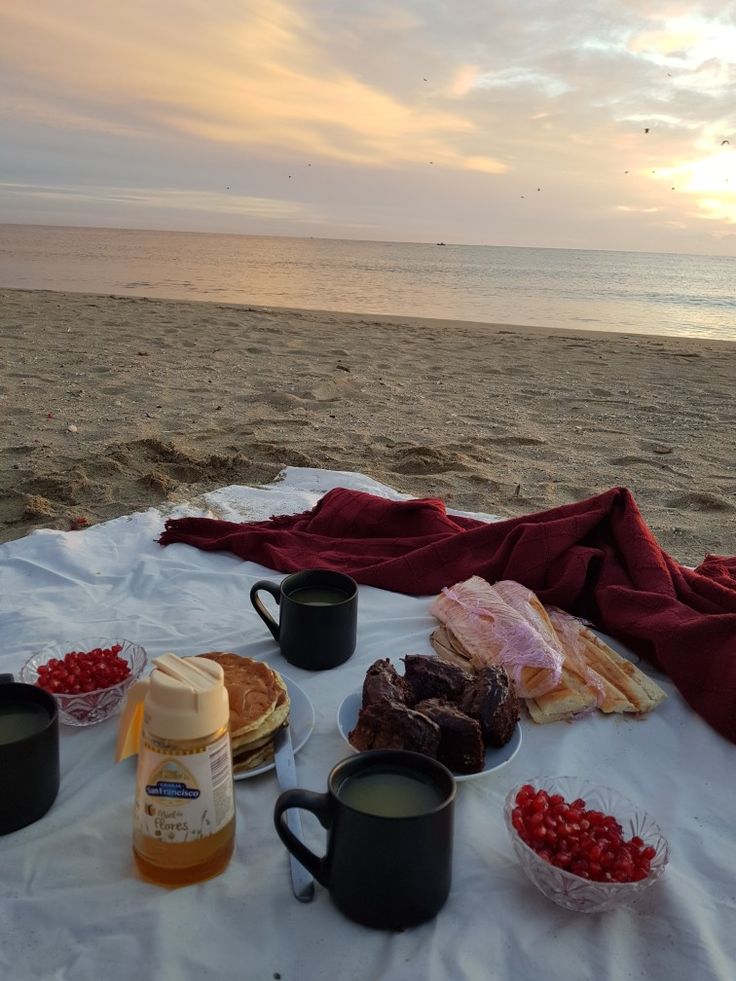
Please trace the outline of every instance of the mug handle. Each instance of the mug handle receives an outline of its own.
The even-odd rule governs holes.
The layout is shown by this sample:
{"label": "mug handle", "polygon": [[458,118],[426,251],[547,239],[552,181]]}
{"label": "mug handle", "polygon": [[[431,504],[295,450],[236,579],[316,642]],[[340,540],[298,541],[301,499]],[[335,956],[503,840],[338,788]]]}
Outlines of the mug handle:
{"label": "mug handle", "polygon": [[325,859],[317,856],[309,849],[291,832],[286,822],[285,812],[291,808],[302,808],[314,814],[325,829],[329,828],[332,822],[328,795],[300,789],[290,789],[281,793],[276,802],[274,812],[274,822],[277,833],[288,850],[313,876],[322,886],[329,887]]}
{"label": "mug handle", "polygon": [[258,592],[262,590],[269,592],[274,598],[277,604],[280,604],[281,591],[280,584],[264,580],[256,582],[251,588],[250,593],[250,599],[257,613],[267,626],[277,643],[280,641],[280,625],[274,619],[268,611],[261,600],[258,596]]}

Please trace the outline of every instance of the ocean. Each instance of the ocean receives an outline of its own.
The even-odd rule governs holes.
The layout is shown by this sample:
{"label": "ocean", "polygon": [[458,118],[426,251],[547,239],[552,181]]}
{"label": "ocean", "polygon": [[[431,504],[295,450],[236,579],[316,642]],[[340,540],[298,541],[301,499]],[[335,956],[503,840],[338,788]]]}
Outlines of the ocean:
{"label": "ocean", "polygon": [[404,243],[132,230],[9,225],[0,225],[0,287],[141,296],[432,318],[536,326],[736,340],[736,258],[730,257],[562,249]]}

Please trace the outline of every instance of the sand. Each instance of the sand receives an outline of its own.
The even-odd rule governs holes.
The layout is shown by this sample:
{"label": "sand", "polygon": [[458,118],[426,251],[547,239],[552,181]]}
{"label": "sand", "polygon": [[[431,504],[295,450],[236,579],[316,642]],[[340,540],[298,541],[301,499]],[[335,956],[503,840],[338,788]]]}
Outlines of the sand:
{"label": "sand", "polygon": [[18,538],[37,528],[71,529],[150,507],[191,500],[216,486],[269,483],[285,465],[361,471],[414,496],[441,496],[448,506],[514,516],[582,499],[616,485],[628,486],[662,546],[680,562],[696,565],[707,553],[736,553],[736,345],[716,341],[381,317],[153,299],[1,289],[0,330],[3,357],[0,378],[0,541]]}

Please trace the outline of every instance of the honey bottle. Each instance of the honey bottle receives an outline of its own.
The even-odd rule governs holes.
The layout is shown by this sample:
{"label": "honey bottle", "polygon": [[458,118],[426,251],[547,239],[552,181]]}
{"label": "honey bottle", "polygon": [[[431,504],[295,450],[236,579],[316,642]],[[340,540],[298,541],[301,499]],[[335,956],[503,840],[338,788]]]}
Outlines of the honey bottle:
{"label": "honey bottle", "polygon": [[146,879],[165,886],[186,885],[212,877],[225,870],[234,850],[235,821],[228,697],[221,666],[212,660],[195,657],[181,658],[169,653],[155,659],[152,673],[131,687],[119,724],[116,761],[138,753],[133,832],[133,854],[139,873]]}

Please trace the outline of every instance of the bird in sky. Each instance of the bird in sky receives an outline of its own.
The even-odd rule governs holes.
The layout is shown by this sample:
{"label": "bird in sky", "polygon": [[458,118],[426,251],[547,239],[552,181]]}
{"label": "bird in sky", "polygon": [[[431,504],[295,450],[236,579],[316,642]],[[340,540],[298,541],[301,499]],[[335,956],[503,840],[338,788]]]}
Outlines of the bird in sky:
{"label": "bird in sky", "polygon": [[647,134],[650,132],[650,128],[648,127],[646,128],[644,128],[644,133]]}
{"label": "bird in sky", "polygon": [[721,142],[721,146],[726,145],[730,145],[730,141],[726,139],[725,139]]}

